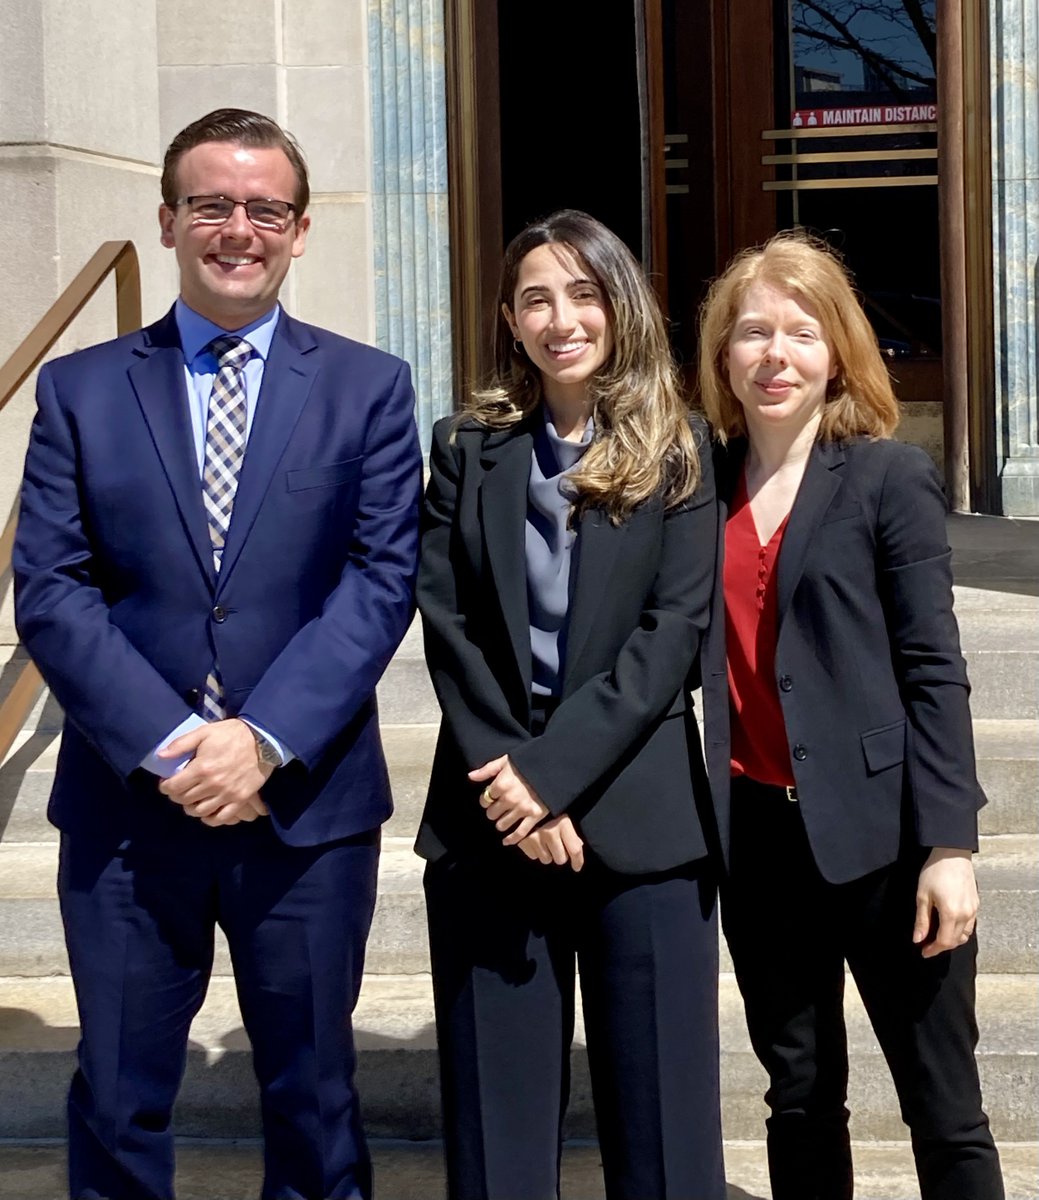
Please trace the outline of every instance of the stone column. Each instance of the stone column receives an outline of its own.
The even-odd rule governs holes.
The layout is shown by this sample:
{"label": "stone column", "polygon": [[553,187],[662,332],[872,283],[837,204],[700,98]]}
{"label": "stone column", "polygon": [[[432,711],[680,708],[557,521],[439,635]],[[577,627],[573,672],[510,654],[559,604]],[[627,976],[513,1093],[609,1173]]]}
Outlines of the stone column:
{"label": "stone column", "polygon": [[374,340],[371,270],[370,156],[366,0],[223,0],[216,15],[207,0],[159,0],[159,83],[161,136],[164,144],[188,123],[212,109],[231,106],[252,109],[272,117],[296,136],[306,156],[311,177],[311,230],[305,255],[294,264],[281,295],[287,309],[299,318],[365,341]]}
{"label": "stone column", "polygon": [[375,317],[378,344],[408,360],[413,368],[419,426],[424,447],[428,450],[431,425],[439,417],[453,411],[443,0],[369,0],[369,60],[371,68]]}
{"label": "stone column", "polygon": [[[153,318],[167,302],[176,276],[173,257],[159,246],[157,217],[160,143],[157,110],[155,0],[119,5],[107,0],[0,0],[0,192],[5,218],[0,224],[0,356],[6,357],[105,239],[133,239],[142,258],[146,318]],[[92,343],[114,333],[114,307],[108,292],[96,298],[73,326],[63,344],[64,350]]]}
{"label": "stone column", "polygon": [[990,6],[992,104],[994,319],[995,330],[996,440],[1003,510],[1004,515],[1039,516],[1039,354],[1037,348],[1039,269],[1039,88],[1036,77],[1039,60],[1039,6],[1035,0],[1003,0]]}
{"label": "stone column", "polygon": [[288,309],[303,319],[377,345],[407,359],[412,364],[424,445],[432,419],[451,410],[450,326],[442,0],[228,0],[221,6],[220,29],[235,31],[231,37],[216,37],[206,0],[159,0],[159,79],[161,136],[164,142],[195,117],[212,108],[231,105],[264,111],[292,131],[303,147],[311,171],[313,223],[305,255],[294,266],[283,294]]}

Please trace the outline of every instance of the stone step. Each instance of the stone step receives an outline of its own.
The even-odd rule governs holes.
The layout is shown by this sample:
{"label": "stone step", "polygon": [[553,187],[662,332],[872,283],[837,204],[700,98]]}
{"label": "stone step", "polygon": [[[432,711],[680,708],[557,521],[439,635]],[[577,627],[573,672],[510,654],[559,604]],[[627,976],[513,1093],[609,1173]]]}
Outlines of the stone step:
{"label": "stone step", "polygon": [[[961,640],[972,685],[972,711],[975,718],[1000,719],[1036,719],[1039,715],[1039,597],[967,587],[955,588],[955,604],[961,632]],[[439,718],[439,711],[424,663],[419,620],[415,621],[394,659],[379,689],[381,719],[388,723],[435,723]]]}
{"label": "stone step", "polygon": [[[1039,597],[960,587],[955,589],[955,608],[960,627],[962,648],[972,686],[971,707],[975,718],[1002,719],[1036,719],[1039,715]],[[418,621],[414,622],[393,660],[379,688],[380,718],[387,723],[435,723],[439,718],[439,709],[426,670]]]}
{"label": "stone step", "polygon": [[[258,1139],[222,1142],[180,1139],[177,1148],[177,1194],[180,1200],[243,1200],[258,1195],[262,1180],[262,1148]],[[371,1140],[377,1193],[392,1200],[427,1200],[444,1194],[445,1185],[441,1144],[437,1141]],[[56,1200],[65,1190],[65,1147],[60,1143],[0,1144],[0,1179],[5,1187],[0,1195],[23,1200]],[[907,1200],[919,1194],[909,1142],[854,1142],[853,1151],[857,1200]],[[758,1141],[725,1141],[727,1200],[765,1200],[770,1195],[764,1142]],[[593,1141],[573,1139],[565,1143],[562,1155],[562,1200],[605,1200],[598,1147]],[[1034,1143],[1002,1143],[999,1148],[1007,1200],[1039,1200],[1039,1147]]]}
{"label": "stone step", "polygon": [[[990,801],[979,816],[982,834],[1039,833],[1039,720],[977,720],[973,723],[980,780]],[[59,742],[56,734],[24,732],[16,741],[6,762],[0,769],[0,841],[57,841],[58,833],[46,820],[46,808]],[[384,832],[391,837],[412,837],[417,828],[427,788],[438,726],[382,724],[381,732],[391,777],[395,811]]]}
{"label": "stone step", "polygon": [[1032,719],[1039,715],[1039,602],[1034,582],[1008,581],[1001,590],[985,586],[986,566],[974,563],[957,567],[957,581],[969,579],[984,586],[965,586],[962,581],[954,590],[956,615],[960,625],[961,641],[972,685],[971,708],[975,718],[1004,719]]}
{"label": "stone step", "polygon": [[[358,1077],[367,1127],[373,1136],[422,1139],[440,1136],[440,1122],[435,1041],[430,980],[425,976],[366,976],[355,1019],[359,1057]],[[78,1033],[74,994],[67,978],[0,980],[0,1139],[59,1137],[63,1132],[63,1098],[71,1072]],[[175,1122],[178,1134],[191,1137],[248,1137],[258,1135],[255,1081],[231,979],[214,978],[207,1001],[192,1028],[187,1071]],[[1037,976],[980,976],[977,1003],[981,1033],[978,1055],[987,1107],[996,1137],[1010,1141],[1032,1140],[1039,1082],[1035,1039]],[[763,1131],[765,1076],[751,1051],[743,1020],[742,1003],[732,975],[721,977],[720,998],[724,1130],[731,1139],[757,1139]],[[848,1031],[852,1070],[850,1097],[853,1137],[866,1141],[902,1140],[905,1136],[894,1092],[873,1034],[853,988],[849,984]],[[583,1031],[578,1017],[567,1137],[595,1136]]]}
{"label": "stone step", "polygon": [[977,718],[973,721],[978,776],[989,802],[979,813],[979,823],[982,834],[1039,833],[1039,720],[1005,720]]}
{"label": "stone step", "polygon": [[[962,644],[972,685],[972,711],[975,718],[1004,719],[1036,719],[1039,715],[1039,597],[960,587],[956,588],[956,611],[960,626]],[[416,618],[390,664],[378,690],[381,720],[386,724],[410,724],[437,723],[440,713],[424,661],[420,622]],[[25,728],[45,732],[60,728],[60,709],[50,696],[43,696],[31,714]],[[26,657],[22,648],[0,647],[0,701],[12,683],[14,671],[5,669],[9,660],[15,665]]]}
{"label": "stone step", "polygon": [[386,724],[434,724],[439,722],[440,711],[425,663],[422,642],[420,621],[416,618],[389,665],[378,687],[380,721]]}
{"label": "stone step", "polygon": [[[59,733],[32,732],[25,730],[16,740],[0,771],[0,840],[4,843],[58,841],[58,832],[47,820],[46,812],[60,741]],[[436,725],[383,725],[381,734],[390,771],[395,811],[384,831],[388,836],[413,837],[418,825],[427,788],[437,731]]]}
{"label": "stone step", "polygon": [[[262,1180],[262,1149],[258,1138],[221,1142],[180,1138],[177,1148],[177,1194],[180,1200],[243,1200],[258,1195]],[[441,1142],[374,1139],[370,1142],[378,1194],[393,1200],[427,1200],[444,1194],[445,1186]],[[23,1200],[56,1200],[65,1190],[65,1147],[58,1142],[0,1144],[0,1175],[4,1188],[0,1195]],[[856,1190],[858,1200],[906,1200],[919,1194],[911,1150],[908,1142],[857,1142],[853,1144]],[[758,1141],[725,1141],[727,1200],[765,1200],[770,1195],[764,1142]],[[593,1141],[573,1139],[565,1143],[562,1155],[562,1200],[605,1200],[598,1147]],[[999,1147],[1007,1200],[1039,1200],[1039,1147],[1034,1143],[1004,1143]]]}
{"label": "stone step", "polygon": [[1002,650],[964,650],[964,656],[972,688],[970,702],[972,716],[976,719],[1036,719],[1039,715],[1039,695],[1036,682],[1039,677],[1039,653],[1028,650]]}
{"label": "stone step", "polygon": [[[385,724],[439,723],[440,713],[421,651],[421,644],[408,639],[389,665],[378,688],[380,719]],[[62,709],[48,691],[44,691],[28,715],[23,731],[27,733],[54,734],[60,732],[62,725]],[[19,667],[25,660],[25,652],[19,647],[0,647],[0,703],[4,700],[13,683]]]}
{"label": "stone step", "polygon": [[[985,838],[976,863],[982,900],[979,970],[984,972],[1029,974],[1039,970],[1039,836],[1005,835]],[[53,843],[11,844],[0,844],[0,976],[43,976],[67,973],[68,967],[55,891],[56,849]],[[367,970],[373,974],[417,974],[429,970],[421,862],[412,852],[410,839],[386,838],[380,865],[379,895],[367,952]],[[226,947],[218,937],[215,971],[219,974],[230,972]],[[723,969],[730,970],[723,940]]]}
{"label": "stone step", "polygon": [[960,629],[961,645],[964,651],[999,651],[1003,649],[1039,653],[1039,597],[1029,597],[975,589],[957,588],[954,594],[954,609]]}
{"label": "stone step", "polygon": [[[954,567],[956,582],[954,586],[954,608],[964,644],[972,638],[975,630],[984,626],[994,613],[1017,614],[1022,617],[1039,615],[1039,569],[1029,577],[1014,581],[994,579],[990,582],[978,575],[973,580],[966,578],[966,573]],[[1039,540],[1039,523],[1035,527],[1037,540]]]}
{"label": "stone step", "polygon": [[994,580],[1002,580],[1001,586],[1008,590],[1034,593],[1036,581],[1039,577],[1039,525],[1031,519],[1005,518],[974,514],[954,513],[947,518],[947,528],[957,581],[995,587]]}

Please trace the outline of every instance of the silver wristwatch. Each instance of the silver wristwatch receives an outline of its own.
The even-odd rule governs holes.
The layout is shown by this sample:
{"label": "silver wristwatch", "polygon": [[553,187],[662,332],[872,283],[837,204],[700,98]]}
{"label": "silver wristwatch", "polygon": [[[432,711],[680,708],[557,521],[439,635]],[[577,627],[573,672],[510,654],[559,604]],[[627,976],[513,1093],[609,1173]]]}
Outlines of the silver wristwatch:
{"label": "silver wristwatch", "polygon": [[259,760],[261,764],[277,768],[282,766],[282,758],[274,744],[266,737],[251,725],[247,725],[255,740]]}

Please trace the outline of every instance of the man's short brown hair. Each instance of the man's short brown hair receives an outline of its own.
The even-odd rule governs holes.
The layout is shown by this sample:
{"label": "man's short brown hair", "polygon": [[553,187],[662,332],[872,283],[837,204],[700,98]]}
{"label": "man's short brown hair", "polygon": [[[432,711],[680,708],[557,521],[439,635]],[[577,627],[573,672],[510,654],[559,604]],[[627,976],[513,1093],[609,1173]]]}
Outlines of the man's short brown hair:
{"label": "man's short brown hair", "polygon": [[209,142],[226,142],[246,147],[282,150],[292,166],[297,180],[294,202],[297,220],[303,215],[309,203],[310,194],[307,164],[301,149],[293,136],[268,117],[252,111],[233,108],[224,108],[210,112],[187,126],[171,142],[165,153],[161,182],[163,203],[173,208],[179,198],[176,180],[177,165],[184,154],[195,146]]}

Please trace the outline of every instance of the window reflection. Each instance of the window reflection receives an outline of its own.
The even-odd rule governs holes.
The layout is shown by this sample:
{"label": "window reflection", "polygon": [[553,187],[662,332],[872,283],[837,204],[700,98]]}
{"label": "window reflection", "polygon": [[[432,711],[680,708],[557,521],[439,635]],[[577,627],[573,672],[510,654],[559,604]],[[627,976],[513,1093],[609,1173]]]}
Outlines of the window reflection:
{"label": "window reflection", "polygon": [[[828,239],[844,254],[859,283],[866,308],[885,353],[898,360],[939,360],[942,346],[937,215],[934,149],[937,114],[935,0],[789,0],[785,64],[780,51],[779,121],[793,129],[813,131],[810,141],[800,137],[793,146],[802,156],[797,165],[776,170],[795,187],[779,197],[781,224],[804,224]],[[919,177],[919,185],[903,186]]]}
{"label": "window reflection", "polygon": [[790,16],[795,110],[842,107],[886,110],[934,104],[936,100],[935,0],[792,0]]}

